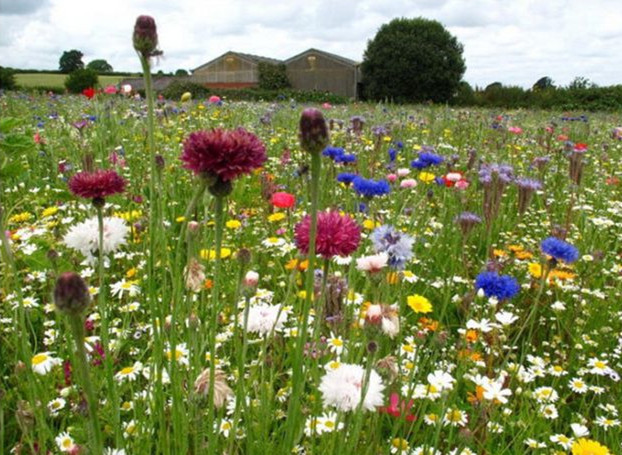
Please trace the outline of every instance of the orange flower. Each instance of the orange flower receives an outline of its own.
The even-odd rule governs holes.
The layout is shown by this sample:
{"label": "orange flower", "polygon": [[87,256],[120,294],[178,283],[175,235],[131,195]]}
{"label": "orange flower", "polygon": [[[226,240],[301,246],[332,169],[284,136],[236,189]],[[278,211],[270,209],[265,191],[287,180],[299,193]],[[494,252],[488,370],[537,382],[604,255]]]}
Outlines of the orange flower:
{"label": "orange flower", "polygon": [[478,340],[479,336],[478,332],[476,330],[470,329],[471,330],[467,330],[465,337],[468,343],[473,343]]}
{"label": "orange flower", "polygon": [[213,285],[213,280],[210,279],[206,279],[204,283],[204,288],[210,290],[208,289],[212,289]]}

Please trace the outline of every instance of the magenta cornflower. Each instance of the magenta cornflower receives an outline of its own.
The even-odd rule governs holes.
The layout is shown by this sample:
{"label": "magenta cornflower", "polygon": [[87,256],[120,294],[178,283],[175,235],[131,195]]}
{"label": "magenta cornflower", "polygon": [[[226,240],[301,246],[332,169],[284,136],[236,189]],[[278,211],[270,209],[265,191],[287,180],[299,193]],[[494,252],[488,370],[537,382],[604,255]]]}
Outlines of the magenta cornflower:
{"label": "magenta cornflower", "polygon": [[122,193],[125,189],[126,182],[115,170],[99,170],[92,172],[81,172],[74,175],[69,181],[68,185],[70,190],[73,194],[84,198],[93,199],[101,199],[118,193]]}
{"label": "magenta cornflower", "polygon": [[[327,259],[337,256],[347,256],[354,252],[358,247],[361,236],[361,229],[357,223],[347,215],[341,215],[337,212],[332,211],[318,213],[317,220],[316,253]],[[311,219],[308,214],[295,228],[295,239],[297,247],[305,254],[308,254],[309,248],[309,238]]]}
{"label": "magenta cornflower", "polygon": [[242,128],[230,131],[217,128],[210,131],[199,131],[191,133],[184,142],[182,154],[180,158],[184,163],[184,167],[199,175],[217,177],[223,181],[230,181],[243,174],[248,174],[263,165],[267,158],[264,145],[258,137]]}

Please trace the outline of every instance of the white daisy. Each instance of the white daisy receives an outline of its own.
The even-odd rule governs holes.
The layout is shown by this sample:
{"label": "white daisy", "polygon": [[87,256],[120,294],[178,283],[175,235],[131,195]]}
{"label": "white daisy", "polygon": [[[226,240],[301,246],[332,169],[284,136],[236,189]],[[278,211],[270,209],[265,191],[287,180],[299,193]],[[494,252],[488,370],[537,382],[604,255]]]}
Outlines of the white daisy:
{"label": "white daisy", "polygon": [[37,354],[33,356],[31,360],[31,364],[33,369],[37,374],[44,375],[48,373],[53,367],[61,363],[61,359],[53,357],[51,352],[43,352]]}
{"label": "white daisy", "polygon": [[69,452],[73,450],[75,446],[75,442],[68,432],[64,432],[59,434],[55,439],[57,446],[61,452]]}

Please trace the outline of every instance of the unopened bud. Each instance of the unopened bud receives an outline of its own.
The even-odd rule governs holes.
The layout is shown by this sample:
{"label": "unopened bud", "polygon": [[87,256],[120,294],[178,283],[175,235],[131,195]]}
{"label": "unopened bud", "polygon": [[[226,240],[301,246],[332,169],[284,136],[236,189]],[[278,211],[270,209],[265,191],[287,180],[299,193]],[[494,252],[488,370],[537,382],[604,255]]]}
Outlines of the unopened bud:
{"label": "unopened bud", "polygon": [[243,284],[248,287],[256,287],[258,284],[259,279],[259,275],[257,272],[253,271],[248,271],[245,276],[244,281],[243,279]]}
{"label": "unopened bud", "polygon": [[326,122],[321,111],[313,108],[308,108],[303,111],[301,116],[299,137],[301,146],[305,151],[312,153],[319,153],[328,145],[329,137]]}
{"label": "unopened bud", "polygon": [[146,59],[157,54],[156,50],[158,43],[158,38],[155,20],[150,16],[142,15],[137,18],[134,29],[133,36],[133,43],[135,50],[141,54]]}
{"label": "unopened bud", "polygon": [[91,297],[87,286],[81,276],[74,272],[64,272],[57,280],[54,292],[54,301],[57,308],[62,312],[69,315],[76,315],[81,313],[87,308],[90,303]]}
{"label": "unopened bud", "polygon": [[229,195],[232,191],[232,184],[230,180],[225,181],[220,178],[218,178],[214,184],[208,186],[208,189],[211,194],[216,197],[225,197]]}
{"label": "unopened bud", "polygon": [[240,263],[244,265],[249,264],[251,261],[251,251],[245,248],[241,248],[237,253],[237,258]]}

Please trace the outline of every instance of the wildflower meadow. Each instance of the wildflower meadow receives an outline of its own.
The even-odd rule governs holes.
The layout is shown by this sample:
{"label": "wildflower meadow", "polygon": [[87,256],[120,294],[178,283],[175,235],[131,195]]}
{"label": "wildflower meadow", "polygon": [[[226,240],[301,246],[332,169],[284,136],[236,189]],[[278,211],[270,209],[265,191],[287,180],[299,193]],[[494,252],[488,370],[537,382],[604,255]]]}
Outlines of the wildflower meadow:
{"label": "wildflower meadow", "polygon": [[[622,117],[618,114],[516,110],[510,111],[382,104],[302,105],[293,102],[230,102],[221,98],[172,100],[154,97],[148,76],[146,97],[115,87],[85,95],[29,95],[11,91],[0,95],[0,233],[2,259],[0,285],[0,454],[426,454],[621,454],[622,359]],[[138,19],[133,43],[147,76],[158,54],[154,20],[144,16]]]}

